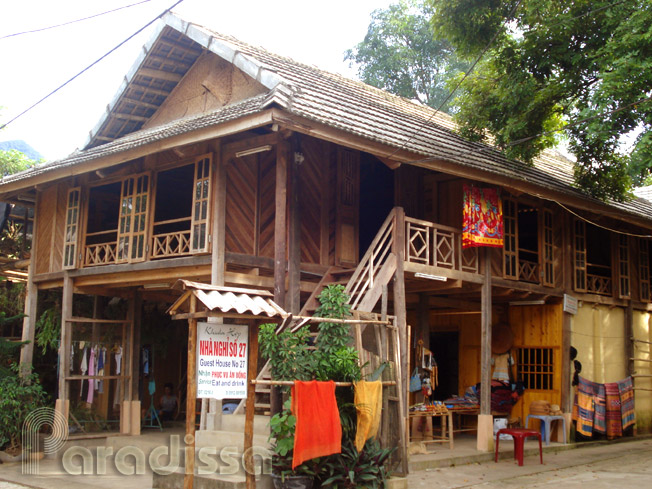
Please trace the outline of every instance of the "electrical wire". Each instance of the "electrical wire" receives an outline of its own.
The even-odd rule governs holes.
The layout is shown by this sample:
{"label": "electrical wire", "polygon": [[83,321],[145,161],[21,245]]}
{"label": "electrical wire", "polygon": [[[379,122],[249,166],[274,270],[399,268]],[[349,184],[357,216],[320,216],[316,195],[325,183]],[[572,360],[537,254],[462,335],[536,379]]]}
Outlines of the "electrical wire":
{"label": "electrical wire", "polygon": [[399,151],[405,148],[405,146],[413,140],[434,117],[449,100],[457,90],[473,71],[475,67],[486,53],[494,42],[504,27],[513,16],[520,4],[522,0],[518,0],[518,1],[511,11],[506,17],[503,22],[500,29],[498,29],[468,70],[454,88],[435,110],[427,120],[422,123],[420,127],[416,129],[412,135],[402,144],[402,146],[394,150],[387,158],[390,158]]}
{"label": "electrical wire", "polygon": [[0,127],[0,131],[6,127],[50,97],[104,59],[140,33],[155,22],[164,15],[185,0],[178,0],[172,5],[160,14],[117,45],[109,51],[72,77],[23,111],[1,126]]}
{"label": "electrical wire", "polygon": [[46,27],[25,31],[10,34],[2,36],[0,36],[0,40],[12,37],[44,31],[61,27],[84,21],[88,20],[108,14],[139,5],[149,2],[153,0],[142,0],[142,1],[123,6],[112,10],[106,11],[100,13],[85,17],[54,25]]}
{"label": "electrical wire", "polygon": [[572,210],[555,200],[551,199],[545,199],[556,203],[562,208],[568,212],[572,214],[578,218],[592,225],[614,233],[633,237],[642,238],[652,238],[652,235],[644,235],[625,232],[616,230],[596,223],[578,214]]}

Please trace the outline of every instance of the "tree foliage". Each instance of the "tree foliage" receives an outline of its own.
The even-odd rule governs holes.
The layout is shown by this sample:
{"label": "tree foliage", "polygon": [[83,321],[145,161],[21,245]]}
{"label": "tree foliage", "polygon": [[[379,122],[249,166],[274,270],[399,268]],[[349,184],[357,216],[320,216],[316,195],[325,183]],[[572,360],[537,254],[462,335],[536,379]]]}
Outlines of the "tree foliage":
{"label": "tree foliage", "polygon": [[529,162],[545,148],[556,144],[555,131],[561,129],[576,160],[576,183],[596,197],[623,200],[632,183],[642,183],[652,171],[652,55],[652,3],[647,0],[574,0],[563,2],[550,0],[427,0],[434,10],[432,24],[438,36],[449,40],[462,55],[478,56],[496,35],[495,40],[470,78],[463,84],[456,103],[461,108],[456,115],[465,136],[480,140],[491,135],[508,156]]}
{"label": "tree foliage", "polygon": [[[452,76],[467,68],[467,64],[459,60],[448,41],[435,39],[429,20],[433,13],[432,9],[421,0],[401,0],[385,9],[375,10],[364,40],[346,52],[345,58],[357,65],[359,78],[366,83],[404,97],[417,100],[433,107],[438,107],[446,98],[449,93],[445,82]],[[448,102],[443,110],[451,110]]]}

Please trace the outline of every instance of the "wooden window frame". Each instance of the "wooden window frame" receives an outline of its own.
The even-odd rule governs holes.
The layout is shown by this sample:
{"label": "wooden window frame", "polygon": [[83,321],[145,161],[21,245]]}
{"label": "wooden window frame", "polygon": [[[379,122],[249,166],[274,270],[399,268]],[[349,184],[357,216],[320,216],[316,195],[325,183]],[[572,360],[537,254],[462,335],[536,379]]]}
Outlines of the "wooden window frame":
{"label": "wooden window frame", "polygon": [[650,302],[652,298],[650,287],[650,251],[648,239],[639,238],[638,241],[639,288],[639,299],[643,302]]}
{"label": "wooden window frame", "polygon": [[213,164],[212,154],[206,154],[196,158],[194,164],[193,197],[191,213],[190,253],[193,254],[210,252],[211,248],[211,225],[213,184],[212,180],[213,174],[212,168]]}
{"label": "wooden window frame", "polygon": [[[133,263],[145,261],[148,255],[149,247],[148,239],[151,202],[151,190],[152,186],[151,172],[144,172],[135,175],[131,175],[121,180],[120,208],[119,213],[115,263]],[[125,198],[133,198],[129,214],[122,213],[125,207]],[[142,239],[142,255],[134,256],[134,250],[138,248],[138,238]],[[126,256],[121,248],[121,240],[127,243]],[[147,178],[146,184],[140,188],[140,180]],[[145,209],[142,210],[142,198],[145,198]],[[129,181],[133,181],[133,185],[129,191]],[[142,224],[137,231],[135,228],[138,223]],[[131,193],[125,195],[125,188]]]}
{"label": "wooden window frame", "polygon": [[587,292],[587,258],[586,235],[586,223],[580,219],[574,219],[573,224],[573,278],[574,290],[581,292]]}
{"label": "wooden window frame", "polygon": [[553,214],[550,209],[544,208],[541,211],[541,242],[541,281],[544,286],[554,286],[554,259],[555,255]]}
{"label": "wooden window frame", "polygon": [[523,381],[526,389],[540,391],[554,391],[555,370],[555,348],[548,346],[538,346],[534,347],[522,346],[517,348],[517,377]]}
{"label": "wooden window frame", "polygon": [[519,280],[519,271],[518,234],[518,203],[514,200],[506,197],[503,201],[503,224],[504,234],[503,257],[503,277],[506,279]]}
{"label": "wooden window frame", "polygon": [[[72,269],[77,268],[79,244],[79,237],[81,236],[80,227],[81,201],[81,187],[75,187],[68,190],[66,201],[66,212],[63,251],[63,269]],[[76,193],[76,201],[71,201],[71,197]]]}
{"label": "wooden window frame", "polygon": [[617,261],[618,289],[619,298],[624,299],[629,299],[631,296],[631,280],[629,241],[628,235],[618,234],[616,238]]}

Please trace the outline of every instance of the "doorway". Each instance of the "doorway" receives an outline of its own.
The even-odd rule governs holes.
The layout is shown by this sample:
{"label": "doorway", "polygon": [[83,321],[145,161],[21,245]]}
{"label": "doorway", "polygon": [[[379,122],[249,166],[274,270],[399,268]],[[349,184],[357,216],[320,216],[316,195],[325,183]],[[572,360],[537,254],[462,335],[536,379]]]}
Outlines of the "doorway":
{"label": "doorway", "polygon": [[459,333],[454,331],[449,332],[432,332],[430,335],[430,350],[432,351],[438,366],[438,385],[433,392],[433,399],[442,401],[450,397],[458,395],[459,363],[458,346],[459,348]]}

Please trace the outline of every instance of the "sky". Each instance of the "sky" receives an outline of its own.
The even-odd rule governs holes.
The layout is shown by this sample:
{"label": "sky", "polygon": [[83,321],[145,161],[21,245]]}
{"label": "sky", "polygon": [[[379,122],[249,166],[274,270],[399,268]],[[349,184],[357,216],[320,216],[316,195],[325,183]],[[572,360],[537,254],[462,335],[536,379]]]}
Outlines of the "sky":
{"label": "sky", "polygon": [[[40,32],[2,38],[11,34],[55,25],[138,2],[143,0],[0,0],[0,122],[0,126],[36,102],[116,46],[173,4],[175,0],[153,0],[90,20]],[[387,7],[393,0],[331,0],[327,2],[310,0],[185,0],[173,10],[189,20],[284,56],[353,78],[356,70],[344,60],[344,52],[364,39],[374,9]],[[0,132],[0,141],[23,139],[49,161],[65,157],[82,146],[116,92],[124,76],[135,61],[139,51],[151,36],[153,25]]]}

